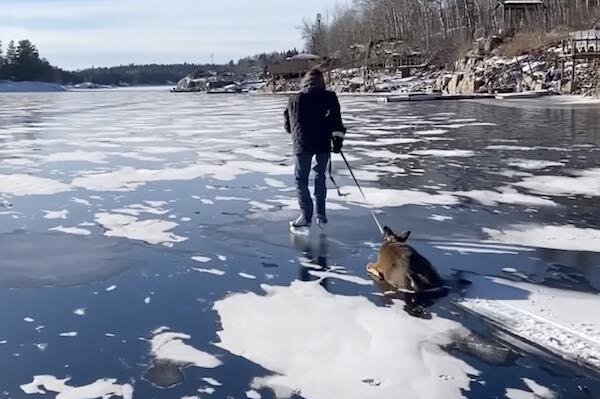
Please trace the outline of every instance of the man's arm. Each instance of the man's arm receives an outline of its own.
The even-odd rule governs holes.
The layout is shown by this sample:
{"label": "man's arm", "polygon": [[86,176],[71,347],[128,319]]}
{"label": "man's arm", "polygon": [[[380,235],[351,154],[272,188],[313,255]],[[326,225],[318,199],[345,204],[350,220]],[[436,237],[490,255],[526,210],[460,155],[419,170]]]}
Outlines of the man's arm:
{"label": "man's arm", "polygon": [[343,124],[343,121],[341,115],[341,108],[336,94],[331,91],[331,101],[328,118],[328,123],[332,133],[333,153],[340,153],[343,146],[343,141],[347,130]]}

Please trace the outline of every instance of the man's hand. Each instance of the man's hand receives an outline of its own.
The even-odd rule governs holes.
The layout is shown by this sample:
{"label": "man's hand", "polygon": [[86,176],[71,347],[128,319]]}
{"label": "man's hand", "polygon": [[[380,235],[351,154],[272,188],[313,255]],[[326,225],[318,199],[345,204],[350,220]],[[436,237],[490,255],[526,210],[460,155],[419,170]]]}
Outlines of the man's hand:
{"label": "man's hand", "polygon": [[332,151],[335,153],[340,153],[342,149],[344,140],[343,136],[337,136],[333,135],[335,136],[332,139]]}

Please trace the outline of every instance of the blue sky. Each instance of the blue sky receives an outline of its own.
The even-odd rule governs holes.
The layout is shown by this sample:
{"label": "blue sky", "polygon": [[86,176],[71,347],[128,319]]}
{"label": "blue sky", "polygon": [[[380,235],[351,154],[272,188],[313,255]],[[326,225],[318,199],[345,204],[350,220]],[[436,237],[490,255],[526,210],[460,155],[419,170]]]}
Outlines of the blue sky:
{"label": "blue sky", "polygon": [[339,0],[105,0],[0,0],[0,36],[4,49],[9,40],[30,39],[39,49],[41,54],[56,65],[68,69],[134,63],[150,63],[205,62],[210,61],[212,52],[215,62],[225,62],[263,51],[281,50],[303,46],[297,27],[305,17],[312,18],[319,12],[324,12],[339,4]]}

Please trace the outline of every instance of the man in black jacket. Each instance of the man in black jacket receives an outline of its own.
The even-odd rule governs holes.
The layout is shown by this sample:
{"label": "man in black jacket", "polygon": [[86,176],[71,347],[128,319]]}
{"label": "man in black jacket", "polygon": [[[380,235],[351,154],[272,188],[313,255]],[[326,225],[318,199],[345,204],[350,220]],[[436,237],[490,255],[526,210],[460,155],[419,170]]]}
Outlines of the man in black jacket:
{"label": "man in black jacket", "polygon": [[341,151],[346,130],[342,121],[339,102],[335,93],[326,89],[323,74],[319,69],[313,69],[306,74],[301,83],[302,89],[290,98],[284,114],[286,131],[292,135],[293,148],[295,156],[295,179],[298,198],[301,211],[301,216],[289,224],[293,227],[310,227],[313,214],[313,204],[308,187],[309,177],[313,156],[316,160],[315,173],[316,222],[321,226],[327,223],[326,210],[326,171],[332,149],[336,154]]}

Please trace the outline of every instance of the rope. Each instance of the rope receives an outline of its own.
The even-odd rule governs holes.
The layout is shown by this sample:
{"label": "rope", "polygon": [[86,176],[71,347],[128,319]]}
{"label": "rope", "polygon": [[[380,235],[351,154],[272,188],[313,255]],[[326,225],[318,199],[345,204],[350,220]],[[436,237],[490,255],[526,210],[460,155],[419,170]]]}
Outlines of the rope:
{"label": "rope", "polygon": [[370,209],[370,212],[381,234],[383,235],[384,231],[381,224],[376,215],[372,207],[366,197],[351,167],[346,158],[344,153],[340,150],[340,155],[341,155],[355,183],[361,194],[366,205],[368,205]]}

